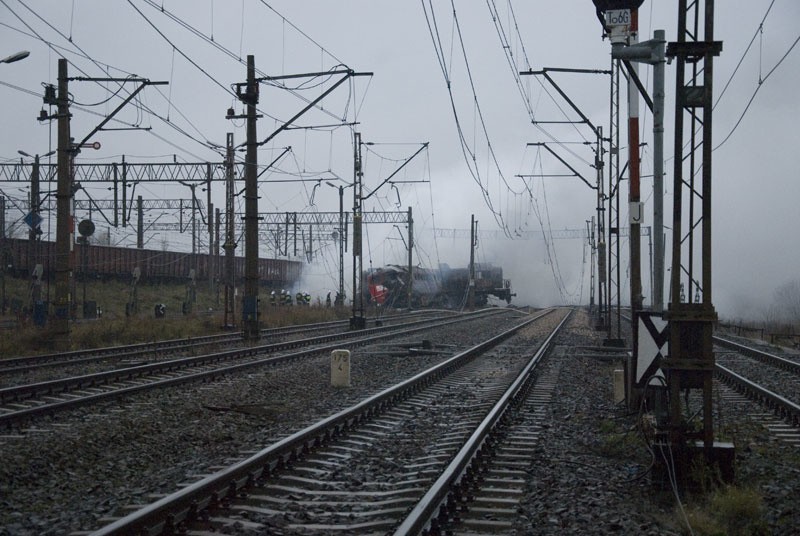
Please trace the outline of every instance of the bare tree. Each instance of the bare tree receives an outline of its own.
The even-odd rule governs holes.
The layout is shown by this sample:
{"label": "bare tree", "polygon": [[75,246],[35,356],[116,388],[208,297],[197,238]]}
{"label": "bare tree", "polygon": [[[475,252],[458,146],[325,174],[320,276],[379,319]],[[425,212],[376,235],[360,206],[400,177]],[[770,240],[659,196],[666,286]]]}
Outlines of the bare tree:
{"label": "bare tree", "polygon": [[796,279],[783,284],[776,289],[774,293],[774,302],[781,314],[783,320],[791,324],[796,324],[800,323],[800,280]]}

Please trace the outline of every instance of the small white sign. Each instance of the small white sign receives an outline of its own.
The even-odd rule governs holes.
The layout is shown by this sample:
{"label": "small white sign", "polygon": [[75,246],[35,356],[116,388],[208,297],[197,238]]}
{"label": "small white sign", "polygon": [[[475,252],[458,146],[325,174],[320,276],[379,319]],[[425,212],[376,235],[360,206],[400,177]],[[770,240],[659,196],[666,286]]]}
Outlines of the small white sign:
{"label": "small white sign", "polygon": [[629,224],[643,224],[643,204],[640,202],[629,202]]}
{"label": "small white sign", "polygon": [[331,351],[331,385],[335,387],[351,387],[350,362],[350,351],[341,349]]}
{"label": "small white sign", "polygon": [[617,10],[608,10],[604,12],[606,25],[612,27],[617,27],[621,26],[626,27],[630,26],[631,20],[631,14],[630,9],[621,9]]}

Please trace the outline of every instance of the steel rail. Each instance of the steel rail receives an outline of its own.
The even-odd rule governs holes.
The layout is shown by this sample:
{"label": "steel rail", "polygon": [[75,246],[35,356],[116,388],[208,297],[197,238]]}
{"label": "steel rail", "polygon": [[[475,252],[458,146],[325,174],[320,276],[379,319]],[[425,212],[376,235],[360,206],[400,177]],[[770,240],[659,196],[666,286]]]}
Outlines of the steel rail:
{"label": "steel rail", "polygon": [[[800,408],[797,404],[733,371],[722,365],[715,363],[715,373],[717,378],[741,393],[759,403],[763,403],[780,416],[789,420],[795,425],[800,426]],[[712,339],[714,343],[769,364],[789,371],[796,374],[800,373],[800,363],[795,362],[742,344],[734,341],[713,335]]]}
{"label": "steel rail", "polygon": [[132,534],[154,536],[162,534],[172,534],[181,523],[196,517],[205,509],[219,504],[229,497],[235,497],[243,488],[267,477],[276,468],[301,456],[313,446],[317,446],[347,429],[382,411],[399,400],[405,399],[458,368],[471,359],[505,340],[524,327],[553,311],[547,310],[494,337],[456,355],[437,365],[362,401],[351,407],[334,414],[267,447],[252,456],[186,487],[100,529],[91,533],[91,536],[112,536]]}
{"label": "steel rail", "polygon": [[129,345],[105,347],[86,350],[78,350],[47,354],[13,357],[0,360],[0,373],[14,372],[51,364],[83,363],[93,359],[103,359],[127,353],[134,355],[139,352],[148,352],[166,350],[191,344],[213,344],[218,341],[225,342],[242,338],[238,335],[226,334],[220,334],[152,342],[138,343]]}
{"label": "steel rail", "polygon": [[768,364],[778,367],[796,374],[800,374],[800,362],[793,361],[755,348],[749,347],[737,342],[717,336],[713,336],[713,341],[721,346],[732,349],[739,353],[743,354]]}
{"label": "steel rail", "polygon": [[[404,324],[400,327],[382,327],[350,332],[325,335],[304,339],[258,346],[125,368],[82,376],[49,381],[9,388],[0,389],[0,401],[5,404],[33,399],[33,397],[67,395],[78,392],[79,398],[51,401],[41,405],[17,410],[0,415],[0,426],[7,426],[39,416],[96,402],[105,399],[116,398],[140,391],[206,379],[260,366],[279,363],[337,349],[341,346],[341,341],[345,340],[351,345],[358,346],[391,337],[395,337],[460,322],[504,311],[500,309],[487,309],[474,313],[462,314],[455,318],[436,322],[425,320]],[[288,350],[308,345],[317,345],[310,349],[281,356],[275,356],[247,362],[119,388],[93,394],[79,393],[83,390],[143,379],[158,373],[167,373],[192,367],[202,366],[269,353]]]}
{"label": "steel rail", "polygon": [[757,402],[765,405],[774,411],[779,416],[787,419],[797,426],[800,426],[800,406],[776,393],[775,393],[719,364],[715,364],[715,373],[719,379],[741,393]]}
{"label": "steel rail", "polygon": [[[767,352],[750,347],[738,342],[715,335],[711,338],[715,344],[731,349],[739,353],[796,374],[800,374],[800,362],[795,362]],[[626,320],[631,321],[630,317],[624,316]]]}
{"label": "steel rail", "polygon": [[[242,341],[241,332],[233,334],[219,334],[149,342],[90,349],[0,359],[0,374],[9,374],[46,366],[66,365],[91,363],[111,357],[118,358],[130,358],[156,351],[178,351],[192,347]],[[346,319],[275,328],[266,328],[261,330],[262,337],[271,337],[324,329],[348,326],[350,321]],[[388,316],[383,319],[388,321],[431,313],[427,310],[418,312]]]}
{"label": "steel rail", "polygon": [[551,344],[571,315],[571,310],[546,339],[515,380],[485,417],[447,467],[394,532],[395,536],[415,534],[425,534],[439,529],[438,525],[439,521],[446,519],[456,506],[462,485],[472,480],[478,470],[477,465],[481,463],[482,456],[488,455],[490,436],[497,432],[507,411],[527,396],[528,388],[534,379],[532,372],[550,348]]}

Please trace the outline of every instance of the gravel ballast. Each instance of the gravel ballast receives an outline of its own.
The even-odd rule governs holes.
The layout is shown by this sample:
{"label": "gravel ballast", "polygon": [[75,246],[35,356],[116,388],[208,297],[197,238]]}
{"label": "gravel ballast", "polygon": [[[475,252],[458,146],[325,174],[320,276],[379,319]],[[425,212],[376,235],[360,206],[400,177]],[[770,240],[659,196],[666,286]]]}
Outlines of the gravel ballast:
{"label": "gravel ballast", "polygon": [[[351,389],[330,387],[330,357],[325,356],[280,367],[271,367],[205,384],[166,389],[41,420],[25,432],[9,432],[0,441],[0,535],[52,535],[99,528],[99,517],[122,514],[122,506],[151,503],[157,496],[174,492],[178,487],[269,444],[432,365],[446,357],[437,355],[393,356],[380,347],[353,349]],[[636,416],[612,401],[612,373],[623,361],[596,356],[588,348],[601,346],[604,333],[594,331],[586,313],[578,309],[570,323],[570,332],[556,340],[555,358],[562,359],[558,386],[548,409],[543,432],[533,456],[528,489],[520,508],[516,534],[689,534],[672,492],[652,486],[647,472],[651,459],[635,428]],[[746,401],[732,402],[714,394],[725,418],[724,426],[737,445],[737,480],[763,497],[763,534],[793,534],[800,521],[794,505],[800,479],[800,449],[776,438],[752,415],[766,411]],[[416,334],[412,340],[428,339],[465,348],[518,322],[519,314],[472,323],[469,328],[439,328],[435,334]],[[681,499],[689,517],[701,499],[686,495]]]}

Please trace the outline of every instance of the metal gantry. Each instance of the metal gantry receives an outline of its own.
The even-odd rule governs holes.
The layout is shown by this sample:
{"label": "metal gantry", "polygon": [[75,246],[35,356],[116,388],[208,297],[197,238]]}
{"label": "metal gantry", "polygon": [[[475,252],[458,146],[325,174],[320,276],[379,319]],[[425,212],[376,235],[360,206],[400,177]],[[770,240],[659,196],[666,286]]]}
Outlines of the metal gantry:
{"label": "metal gantry", "polygon": [[[712,401],[712,383],[715,358],[712,345],[713,325],[717,317],[712,301],[711,238],[712,133],[713,85],[713,58],[721,53],[722,43],[714,40],[714,0],[696,1],[679,0],[677,41],[668,43],[667,56],[676,60],[675,129],[674,152],[672,254],[670,300],[665,317],[670,323],[669,355],[661,361],[668,387],[669,413],[668,432],[670,445],[678,452],[679,471],[689,471],[690,453],[695,441],[700,441],[707,461],[711,461],[717,449],[714,440]],[[700,430],[695,429],[683,410],[682,395],[693,388],[702,392],[702,426]],[[685,289],[685,300],[681,298],[681,290]]]}

